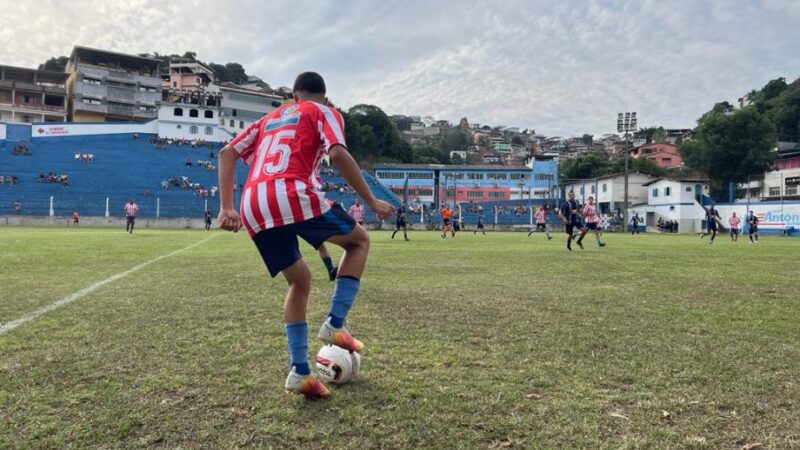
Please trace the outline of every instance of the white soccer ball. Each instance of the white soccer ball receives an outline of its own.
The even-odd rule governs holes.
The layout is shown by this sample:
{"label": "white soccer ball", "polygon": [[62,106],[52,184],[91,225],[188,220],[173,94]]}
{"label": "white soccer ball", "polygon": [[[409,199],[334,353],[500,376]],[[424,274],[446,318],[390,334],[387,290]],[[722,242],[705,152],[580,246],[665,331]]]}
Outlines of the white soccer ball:
{"label": "white soccer ball", "polygon": [[325,345],[319,351],[316,358],[316,364],[319,377],[323,382],[336,385],[347,383],[356,377],[360,368],[361,360],[361,355],[357,352],[351,352],[334,345]]}

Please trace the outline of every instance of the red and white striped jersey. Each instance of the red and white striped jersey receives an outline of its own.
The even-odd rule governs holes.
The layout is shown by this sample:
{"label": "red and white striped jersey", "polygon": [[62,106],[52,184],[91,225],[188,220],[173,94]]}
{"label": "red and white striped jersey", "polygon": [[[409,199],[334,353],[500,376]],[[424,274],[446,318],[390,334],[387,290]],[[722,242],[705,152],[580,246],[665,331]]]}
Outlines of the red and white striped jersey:
{"label": "red and white striped jersey", "polygon": [[127,203],[124,208],[127,217],[128,216],[134,216],[137,214],[138,210],[139,209],[137,204],[135,203]]}
{"label": "red and white striped jersey", "polygon": [[583,213],[584,219],[586,223],[600,223],[600,218],[597,214],[596,209],[596,205],[586,203],[583,208]]}
{"label": "red and white striped jersey", "polygon": [[349,213],[354,220],[361,223],[364,219],[365,213],[365,207],[361,204],[358,205],[354,204],[349,208]]}
{"label": "red and white striped jersey", "polygon": [[546,214],[544,210],[543,209],[539,209],[534,213],[534,217],[535,219],[537,224],[542,224],[546,222]]}
{"label": "red and white striped jersey", "polygon": [[282,106],[254,123],[232,141],[230,145],[239,153],[239,157],[251,168],[245,185],[240,207],[243,224],[251,236],[262,230],[301,222],[325,214],[331,207],[320,187],[318,176],[320,163],[327,150],[336,145],[346,146],[343,118],[337,110],[314,102],[305,101]]}
{"label": "red and white striped jersey", "polygon": [[728,220],[730,228],[738,229],[741,222],[741,219],[737,216],[730,216]]}

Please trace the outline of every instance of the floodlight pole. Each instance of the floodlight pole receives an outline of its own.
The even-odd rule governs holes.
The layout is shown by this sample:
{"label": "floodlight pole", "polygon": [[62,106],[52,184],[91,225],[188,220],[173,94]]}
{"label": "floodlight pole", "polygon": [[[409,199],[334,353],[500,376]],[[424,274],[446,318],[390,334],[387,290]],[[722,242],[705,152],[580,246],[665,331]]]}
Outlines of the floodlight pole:
{"label": "floodlight pole", "polygon": [[631,132],[636,131],[637,127],[637,123],[636,112],[627,112],[623,113],[618,113],[617,126],[618,132],[625,132],[625,152],[624,189],[624,203],[622,217],[623,215],[623,223],[627,224],[628,211],[629,205],[629,137]]}

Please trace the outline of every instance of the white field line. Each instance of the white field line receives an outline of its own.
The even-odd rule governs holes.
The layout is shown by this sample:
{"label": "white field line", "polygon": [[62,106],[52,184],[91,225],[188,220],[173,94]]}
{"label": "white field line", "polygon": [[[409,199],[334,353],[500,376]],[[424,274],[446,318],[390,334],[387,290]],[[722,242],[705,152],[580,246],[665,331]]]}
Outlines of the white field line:
{"label": "white field line", "polygon": [[200,245],[218,235],[215,233],[208,237],[185,247],[157,257],[139,264],[127,270],[95,283],[88,287],[73,293],[26,315],[18,319],[0,325],[0,336],[28,322],[30,322],[51,311],[81,298],[108,284],[125,277],[149,265],[191,249]]}

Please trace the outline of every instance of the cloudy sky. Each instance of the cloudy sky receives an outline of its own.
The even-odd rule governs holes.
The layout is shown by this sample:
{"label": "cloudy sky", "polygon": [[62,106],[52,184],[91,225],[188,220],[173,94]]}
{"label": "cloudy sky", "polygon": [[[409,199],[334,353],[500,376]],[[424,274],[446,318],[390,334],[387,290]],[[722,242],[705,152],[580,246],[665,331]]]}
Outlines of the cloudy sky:
{"label": "cloudy sky", "polygon": [[424,0],[382,1],[261,1],[141,0],[109,1],[0,0],[0,65],[35,66],[54,55],[68,55],[74,44],[128,52],[182,53],[193,49],[203,61],[242,63],[250,74],[258,75],[273,86],[290,85],[298,72],[313,69],[325,75],[330,96],[339,107],[371,102],[390,114],[428,115],[457,122],[463,115],[475,122],[535,129],[540,134],[565,136],[614,132],[617,111],[638,110],[641,124],[691,128],[697,117],[719,100],[732,100],[776,77],[800,78],[800,0],[559,1],[446,1]]}

